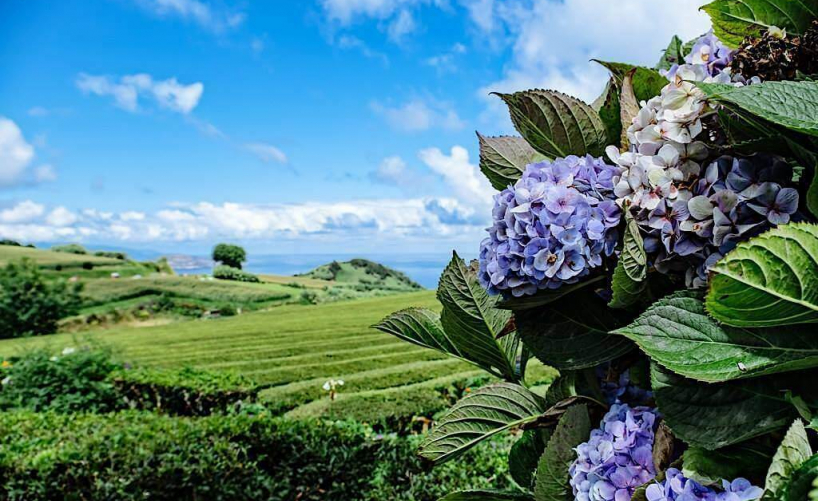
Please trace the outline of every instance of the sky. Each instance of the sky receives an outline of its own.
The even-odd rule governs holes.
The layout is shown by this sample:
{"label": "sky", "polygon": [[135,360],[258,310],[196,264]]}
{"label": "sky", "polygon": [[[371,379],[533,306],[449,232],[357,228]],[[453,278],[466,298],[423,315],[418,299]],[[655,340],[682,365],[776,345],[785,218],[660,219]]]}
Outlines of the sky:
{"label": "sky", "polygon": [[654,65],[674,33],[689,40],[710,28],[697,0],[661,2],[642,0],[101,0],[0,0],[0,237],[38,244],[77,242],[96,247],[146,249],[163,252],[204,253],[217,241],[243,243],[251,253],[279,254],[386,253],[447,253],[454,249],[473,256],[489,222],[494,191],[479,171],[476,129],[486,135],[515,134],[507,113],[492,91],[511,92],[536,87],[560,90],[590,102],[601,92],[608,76],[591,58]]}

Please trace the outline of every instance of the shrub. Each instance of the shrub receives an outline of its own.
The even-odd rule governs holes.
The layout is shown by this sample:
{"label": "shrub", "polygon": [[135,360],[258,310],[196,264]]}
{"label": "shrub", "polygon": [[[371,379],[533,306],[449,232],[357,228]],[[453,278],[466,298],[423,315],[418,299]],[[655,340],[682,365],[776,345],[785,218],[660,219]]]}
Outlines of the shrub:
{"label": "shrub", "polygon": [[24,260],[19,263],[11,263],[0,269],[0,337],[12,337],[47,334],[56,331],[58,320],[76,313],[81,303],[80,295],[81,283],[69,284],[63,280],[47,281],[33,262],[29,260]]}
{"label": "shrub", "polygon": [[226,266],[239,269],[242,269],[242,264],[246,259],[246,252],[242,247],[230,244],[220,243],[213,248],[212,255],[212,259],[217,262],[219,262]]}
{"label": "shrub", "polygon": [[83,270],[93,270],[94,268],[94,264],[91,262],[85,261],[87,262],[83,262],[81,266]]}
{"label": "shrub", "polygon": [[255,275],[244,271],[240,269],[224,265],[219,265],[214,268],[213,273],[213,277],[219,279],[255,283],[259,283],[260,279]]}
{"label": "shrub", "polygon": [[0,245],[5,246],[14,246],[18,247],[22,246],[18,241],[12,240],[3,238],[5,239],[0,239]]}
{"label": "shrub", "polygon": [[507,451],[506,442],[491,442],[462,457],[471,467],[459,471],[449,468],[431,470],[429,465],[415,456],[413,448],[418,439],[376,435],[369,427],[352,422],[302,422],[245,415],[196,418],[176,418],[141,412],[130,411],[105,415],[64,415],[53,413],[12,412],[0,414],[0,497],[11,500],[64,499],[69,492],[72,499],[97,500],[107,499],[208,500],[256,499],[273,500],[380,500],[433,501],[446,489],[482,487],[494,480],[499,486],[511,485],[501,461]]}
{"label": "shrub", "polygon": [[127,260],[128,258],[126,253],[115,251],[96,251],[93,256],[112,258],[112,259]]}
{"label": "shrub", "polygon": [[51,247],[50,250],[56,252],[84,255],[88,254],[88,251],[82,246],[78,244],[68,244],[64,245],[60,245]]}
{"label": "shrub", "polygon": [[68,348],[57,356],[52,356],[45,350],[32,352],[12,362],[10,367],[1,370],[4,379],[0,395],[0,409],[24,408],[36,411],[52,410],[58,412],[108,412],[122,406],[114,385],[108,380],[109,374],[119,365],[112,361],[109,353],[98,350],[76,350]]}

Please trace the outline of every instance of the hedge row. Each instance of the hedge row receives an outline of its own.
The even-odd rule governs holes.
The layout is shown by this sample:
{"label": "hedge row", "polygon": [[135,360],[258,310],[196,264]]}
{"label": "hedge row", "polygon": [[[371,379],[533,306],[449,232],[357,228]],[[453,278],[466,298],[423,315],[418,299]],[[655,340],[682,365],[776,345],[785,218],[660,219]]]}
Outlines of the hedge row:
{"label": "hedge row", "polygon": [[0,499],[17,500],[41,499],[198,500],[258,499],[273,500],[369,500],[433,501],[449,490],[511,486],[504,464],[509,441],[494,441],[472,451],[464,459],[469,468],[442,466],[433,470],[414,455],[418,437],[377,436],[366,426],[350,422],[304,422],[249,416],[215,416],[200,418],[167,417],[145,412],[129,411],[104,415],[15,412],[0,413]]}

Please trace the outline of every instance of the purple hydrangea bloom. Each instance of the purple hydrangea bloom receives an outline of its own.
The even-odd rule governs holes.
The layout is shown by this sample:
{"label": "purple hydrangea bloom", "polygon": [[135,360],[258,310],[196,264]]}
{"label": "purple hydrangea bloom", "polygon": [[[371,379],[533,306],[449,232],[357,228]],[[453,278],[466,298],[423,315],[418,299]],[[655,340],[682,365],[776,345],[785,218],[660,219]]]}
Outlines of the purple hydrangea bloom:
{"label": "purple hydrangea bloom", "polygon": [[576,449],[578,457],[569,469],[570,481],[576,501],[629,501],[636,488],[652,480],[656,474],[652,453],[656,421],[656,412],[647,407],[631,407],[626,404],[614,404],[604,417],[600,427],[592,431],[589,441],[581,444]]}
{"label": "purple hydrangea bloom", "polygon": [[601,266],[604,258],[613,255],[618,236],[617,227],[621,218],[621,210],[614,201],[613,179],[622,170],[590,156],[582,157],[570,156],[551,162],[547,161],[528,165],[520,180],[494,197],[493,226],[488,228],[489,236],[481,244],[479,260],[481,284],[492,294],[503,293],[518,296],[533,294],[540,289],[554,289],[564,284],[574,283],[590,273],[591,269]]}
{"label": "purple hydrangea bloom", "polygon": [[707,486],[703,486],[691,479],[686,478],[678,469],[669,468],[666,473],[666,479],[662,482],[657,482],[647,487],[646,496],[649,501],[754,501],[760,499],[763,493],[763,489],[753,485],[746,479],[738,478],[730,482],[723,479],[722,483],[723,491],[719,492]]}
{"label": "purple hydrangea bloom", "polygon": [[630,378],[630,371],[628,368],[617,376],[615,372],[610,369],[610,363],[606,365],[598,366],[596,370],[597,376],[600,382],[600,388],[607,404],[612,405],[614,404],[625,403],[633,405],[643,405],[653,398],[653,393],[643,389],[633,384]]}

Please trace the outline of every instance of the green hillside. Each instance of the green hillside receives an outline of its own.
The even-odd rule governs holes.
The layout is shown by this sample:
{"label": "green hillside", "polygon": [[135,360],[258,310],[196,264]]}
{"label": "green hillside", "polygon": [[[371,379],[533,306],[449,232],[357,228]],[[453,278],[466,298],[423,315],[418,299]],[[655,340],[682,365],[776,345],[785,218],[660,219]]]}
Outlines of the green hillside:
{"label": "green hillside", "polygon": [[[57,352],[67,346],[94,341],[114,347],[123,359],[140,365],[175,368],[188,366],[215,371],[227,371],[244,375],[263,386],[260,396],[274,412],[297,418],[320,416],[353,417],[371,422],[380,419],[433,413],[447,405],[449,397],[466,386],[485,382],[484,373],[475,367],[430,350],[414,346],[369,328],[390,312],[412,306],[440,309],[432,290],[414,293],[312,306],[291,305],[230,318],[142,328],[118,328],[77,335],[65,334],[0,341],[0,358],[17,355],[35,346],[45,346]],[[345,383],[336,400],[331,402],[321,385],[329,378],[343,379]],[[535,368],[529,371],[533,377],[548,379],[553,373],[549,370]]]}
{"label": "green hillside", "polygon": [[424,288],[402,273],[378,263],[363,259],[353,259],[345,262],[334,261],[325,265],[320,266],[309,272],[296,276],[300,277],[320,280],[351,287],[355,287],[367,290],[372,289],[399,291],[415,291],[420,290]]}

